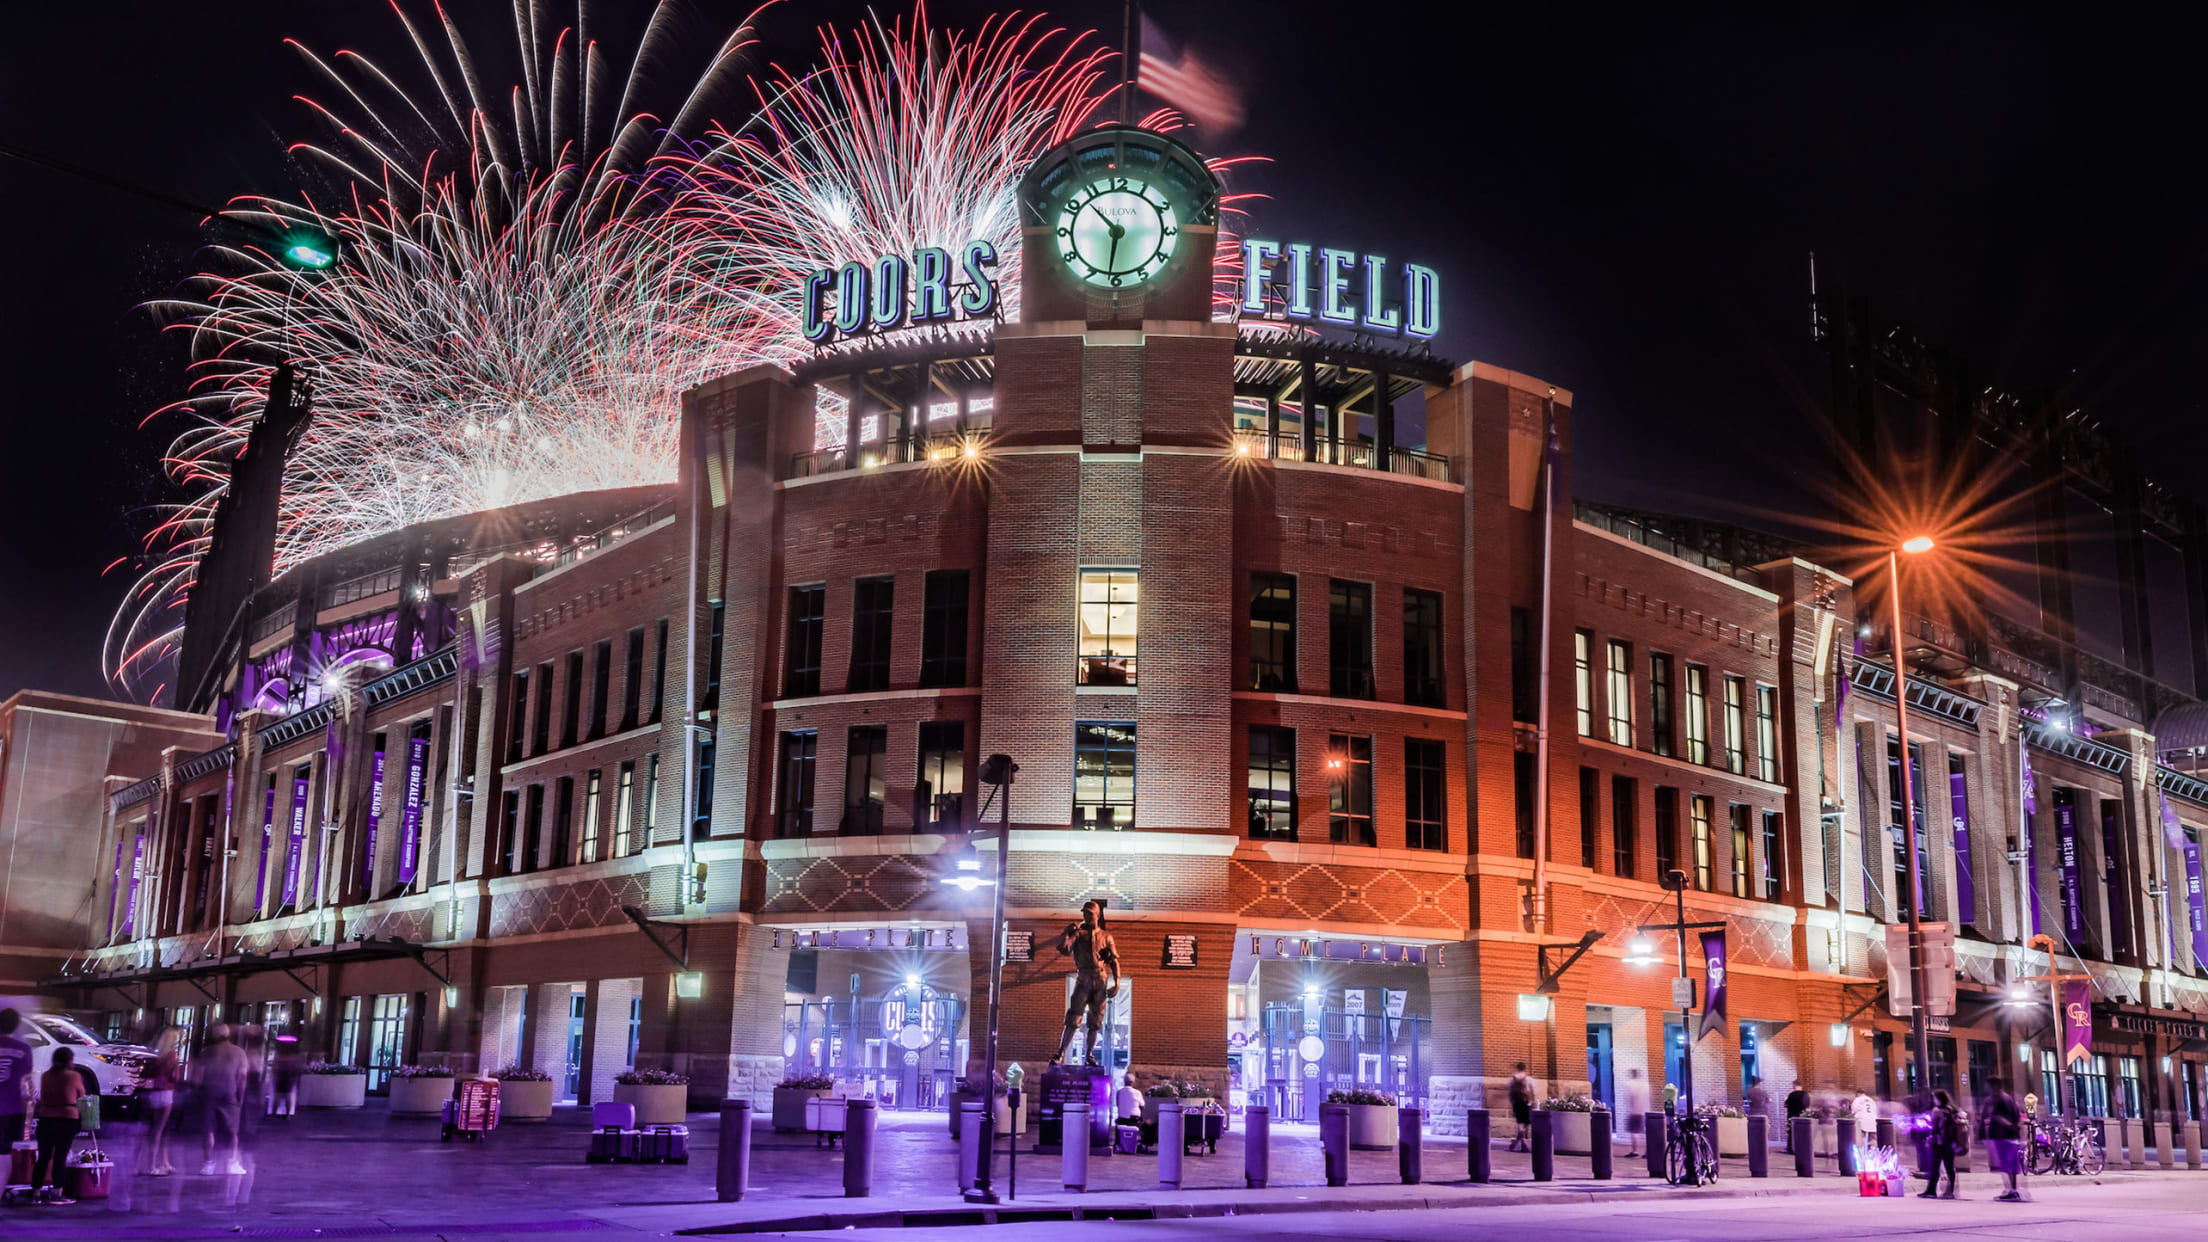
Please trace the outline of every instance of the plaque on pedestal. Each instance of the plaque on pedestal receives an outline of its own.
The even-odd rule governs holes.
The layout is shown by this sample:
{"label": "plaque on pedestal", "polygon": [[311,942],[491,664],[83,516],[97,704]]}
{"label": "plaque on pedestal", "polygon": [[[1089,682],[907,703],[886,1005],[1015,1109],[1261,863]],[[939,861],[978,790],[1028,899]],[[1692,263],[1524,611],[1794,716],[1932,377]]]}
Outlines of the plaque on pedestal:
{"label": "plaque on pedestal", "polygon": [[1110,1153],[1112,1138],[1112,1086],[1109,1072],[1101,1067],[1054,1065],[1045,1069],[1038,1101],[1037,1152],[1060,1152],[1064,1141],[1062,1119],[1066,1103],[1086,1103],[1088,1107],[1089,1146],[1092,1152]]}

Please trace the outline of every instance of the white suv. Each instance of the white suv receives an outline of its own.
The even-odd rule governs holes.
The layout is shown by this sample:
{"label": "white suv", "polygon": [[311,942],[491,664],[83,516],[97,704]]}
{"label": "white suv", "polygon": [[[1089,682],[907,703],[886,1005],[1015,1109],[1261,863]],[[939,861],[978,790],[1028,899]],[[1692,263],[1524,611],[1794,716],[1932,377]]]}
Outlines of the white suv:
{"label": "white suv", "polygon": [[135,1097],[141,1086],[141,1071],[154,1060],[152,1052],[134,1045],[106,1043],[71,1018],[55,1013],[23,1013],[15,1034],[32,1047],[35,1073],[41,1075],[51,1067],[55,1049],[65,1046],[72,1048],[74,1059],[94,1076],[103,1097]]}

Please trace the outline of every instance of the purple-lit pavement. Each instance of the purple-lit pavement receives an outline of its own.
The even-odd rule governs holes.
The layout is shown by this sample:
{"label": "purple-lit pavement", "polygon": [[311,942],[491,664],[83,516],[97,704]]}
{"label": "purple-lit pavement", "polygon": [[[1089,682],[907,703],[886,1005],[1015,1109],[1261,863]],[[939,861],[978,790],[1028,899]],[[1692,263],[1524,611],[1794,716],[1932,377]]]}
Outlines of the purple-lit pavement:
{"label": "purple-lit pavement", "polygon": [[[1202,1229],[1233,1237],[1259,1214],[1297,1234],[1331,1237],[1329,1220],[1356,1219],[1361,1236],[1420,1237],[1428,1220],[1504,1221],[1528,1210],[1584,1213],[1588,1221],[1710,1211],[1721,1201],[1734,1224],[1766,1220],[1809,1228],[1848,1218],[1862,1231],[1905,1219],[1897,1203],[1856,1199],[1854,1181],[1833,1176],[1829,1160],[1809,1182],[1793,1177],[1791,1160],[1774,1151],[1770,1179],[1750,1179],[1744,1161],[1730,1161],[1718,1187],[1683,1191],[1646,1178],[1643,1163],[1619,1157],[1617,1181],[1590,1181],[1585,1157],[1559,1157],[1557,1182],[1532,1183],[1527,1158],[1495,1148],[1493,1183],[1469,1185],[1462,1140],[1429,1140],[1423,1186],[1402,1186],[1393,1152],[1353,1152],[1349,1186],[1325,1187],[1315,1133],[1308,1127],[1275,1127],[1271,1187],[1246,1191],[1240,1135],[1231,1133],[1214,1156],[1186,1158],[1181,1190],[1160,1189],[1155,1156],[1095,1158],[1087,1195],[1062,1192],[1057,1157],[1021,1153],[1018,1197],[989,1217],[972,1216],[952,1189],[954,1151],[941,1115],[887,1116],[878,1133],[872,1197],[843,1198],[840,1151],[817,1147],[809,1136],[755,1131],[752,1188],[743,1203],[719,1204],[713,1191],[718,1122],[711,1114],[693,1114],[689,1165],[587,1165],[584,1115],[568,1108],[552,1124],[504,1126],[483,1144],[441,1143],[434,1122],[392,1119],[375,1107],[355,1113],[314,1113],[264,1126],[250,1177],[201,1176],[197,1139],[172,1147],[176,1176],[121,1176],[113,1200],[0,1211],[0,1237],[86,1238],[303,1237],[471,1238],[671,1234],[687,1231],[833,1231],[843,1238],[876,1234],[915,1241],[994,1220],[1010,1225],[1045,1220],[1089,1234],[1163,1239]],[[2107,1174],[2130,1185],[2096,1191],[2069,1180],[2044,1179],[2040,1205],[1993,1204],[1990,1174],[1965,1174],[1966,1205],[1925,1204],[1951,1212],[1941,1220],[2043,1219],[2051,1204],[2123,1203],[2168,1192],[2189,1213],[2208,1198],[2208,1172]],[[107,1148],[125,1170],[135,1163],[138,1135],[111,1126]],[[1696,1227],[1698,1237],[1824,1236],[1820,1234],[1709,1233]],[[1106,1214],[1161,1218],[1140,1223],[1097,1223]],[[1635,1227],[1617,1236],[1680,1237]],[[1065,1223],[1074,1211],[1093,1219],[1078,1226]]]}

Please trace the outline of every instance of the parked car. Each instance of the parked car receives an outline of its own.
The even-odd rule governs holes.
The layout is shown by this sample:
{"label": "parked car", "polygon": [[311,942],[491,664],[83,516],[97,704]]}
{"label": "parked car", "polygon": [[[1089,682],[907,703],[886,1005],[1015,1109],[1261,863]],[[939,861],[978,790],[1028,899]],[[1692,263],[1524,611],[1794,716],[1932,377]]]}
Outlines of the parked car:
{"label": "parked car", "polygon": [[72,1018],[58,1013],[35,1012],[25,1013],[16,1034],[32,1047],[35,1073],[43,1074],[51,1066],[55,1049],[65,1046],[72,1047],[75,1059],[93,1075],[102,1096],[125,1101],[132,1100],[141,1089],[142,1072],[155,1058],[150,1050],[136,1045],[107,1043]]}

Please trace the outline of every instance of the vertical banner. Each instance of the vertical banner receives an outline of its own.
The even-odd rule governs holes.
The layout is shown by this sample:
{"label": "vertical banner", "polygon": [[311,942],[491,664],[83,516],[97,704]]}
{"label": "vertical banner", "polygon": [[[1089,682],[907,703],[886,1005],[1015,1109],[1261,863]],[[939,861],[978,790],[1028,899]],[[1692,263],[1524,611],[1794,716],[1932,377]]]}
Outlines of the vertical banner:
{"label": "vertical banner", "polygon": [[1955,859],[1957,904],[1959,922],[1972,925],[1975,921],[1974,884],[1970,844],[1968,799],[1966,773],[1959,770],[1950,773],[1951,811]]}
{"label": "vertical banner", "polygon": [[402,887],[411,885],[416,875],[422,818],[425,799],[430,741],[427,731],[416,731],[409,737],[407,769],[397,865],[397,883]]}
{"label": "vertical banner", "polygon": [[374,878],[378,832],[383,808],[386,753],[384,746],[377,744],[371,755],[369,802],[363,837],[362,884],[365,895],[371,899],[375,897]]}
{"label": "vertical banner", "polygon": [[276,795],[275,777],[271,776],[265,794],[262,836],[256,885],[255,910],[257,916],[265,907],[269,862],[272,848]]}
{"label": "vertical banner", "polygon": [[2036,830],[2036,816],[2038,809],[2035,777],[2029,757],[2029,744],[2027,738],[2019,735],[2020,781],[2023,812],[2022,834],[2025,839],[2027,859],[2025,877],[2028,899],[2030,935],[2040,934],[2042,927],[2042,906],[2038,884],[2038,860]]}
{"label": "vertical banner", "polygon": [[2186,886],[2189,924],[2197,968],[2208,964],[2208,908],[2204,908],[2203,883],[2200,842],[2188,832],[2182,848],[2186,871]]}
{"label": "vertical banner", "polygon": [[110,907],[108,912],[106,938],[112,942],[116,934],[120,899],[123,889],[123,874],[125,843],[122,834],[118,833],[110,890]]}
{"label": "vertical banner", "polygon": [[295,775],[289,813],[285,868],[280,907],[293,907],[298,900],[300,872],[306,845],[306,821],[309,780],[302,765]]}
{"label": "vertical banner", "polygon": [[205,924],[216,849],[215,833],[217,825],[214,810],[210,805],[201,836],[202,847],[198,864],[194,887],[193,924],[195,928]]}
{"label": "vertical banner", "polygon": [[1406,1011],[1408,994],[1407,990],[1388,989],[1385,997],[1388,1042],[1393,1045],[1398,1036],[1400,1027]]}
{"label": "vertical banner", "polygon": [[2065,1066],[2075,1067],[2081,1062],[2090,1063],[2092,1055],[2090,1046],[2092,1035],[2090,981],[2085,979],[2067,979],[2062,982],[2062,1037]]}
{"label": "vertical banner", "polygon": [[[131,858],[121,932],[126,939],[133,933],[137,922],[137,911],[144,871],[144,860],[147,835],[142,831],[136,835]],[[149,816],[148,824],[153,823]]]}
{"label": "vertical banner", "polygon": [[1727,955],[1725,929],[1700,931],[1700,943],[1706,966],[1705,1002],[1695,1037],[1697,1041],[1713,1032],[1723,1034],[1725,1030]]}
{"label": "vertical banner", "polygon": [[2060,888],[2063,910],[2063,932],[2068,943],[2074,947],[2085,937],[2082,916],[2082,890],[2077,833],[2075,796],[2061,796],[2068,791],[2058,790],[2055,802]]}
{"label": "vertical banner", "polygon": [[2109,947],[2129,944],[2132,904],[2127,890],[2129,882],[2124,870],[2122,848],[2123,827],[2121,805],[2105,799],[2101,805],[2101,833],[2104,863],[2103,879],[2108,901]]}

